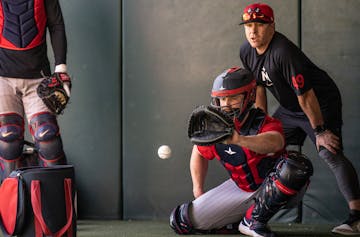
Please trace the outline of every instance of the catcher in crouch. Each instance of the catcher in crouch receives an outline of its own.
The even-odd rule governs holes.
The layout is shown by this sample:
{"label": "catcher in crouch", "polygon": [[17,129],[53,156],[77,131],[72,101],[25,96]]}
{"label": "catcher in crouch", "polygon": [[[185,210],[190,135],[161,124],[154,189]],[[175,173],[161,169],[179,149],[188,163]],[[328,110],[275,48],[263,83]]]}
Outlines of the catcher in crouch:
{"label": "catcher in crouch", "polygon": [[[302,154],[295,152],[286,152],[284,148],[285,142],[281,122],[265,114],[262,110],[254,108],[256,82],[250,72],[244,69],[236,67],[226,70],[215,79],[211,93],[212,101],[211,106],[200,106],[193,111],[190,118],[188,134],[190,139],[194,144],[190,161],[190,168],[193,185],[193,194],[196,200],[177,206],[170,215],[170,226],[177,234],[192,234],[241,233],[251,236],[276,236],[268,227],[267,223],[273,215],[281,209],[293,205],[303,197],[313,171],[311,162]],[[207,172],[208,162],[215,158],[220,161],[224,167],[229,173],[231,178],[220,185],[206,192],[204,190],[204,184]]]}

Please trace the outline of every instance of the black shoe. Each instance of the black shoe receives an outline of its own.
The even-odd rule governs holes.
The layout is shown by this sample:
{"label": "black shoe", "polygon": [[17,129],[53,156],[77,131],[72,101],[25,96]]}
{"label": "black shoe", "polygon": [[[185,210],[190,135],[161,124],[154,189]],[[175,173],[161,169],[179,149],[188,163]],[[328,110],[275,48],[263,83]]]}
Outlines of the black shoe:
{"label": "black shoe", "polygon": [[268,228],[266,223],[259,222],[255,220],[249,219],[248,219],[245,217],[244,217],[239,226],[239,231],[243,234],[254,237],[275,237],[276,235]]}

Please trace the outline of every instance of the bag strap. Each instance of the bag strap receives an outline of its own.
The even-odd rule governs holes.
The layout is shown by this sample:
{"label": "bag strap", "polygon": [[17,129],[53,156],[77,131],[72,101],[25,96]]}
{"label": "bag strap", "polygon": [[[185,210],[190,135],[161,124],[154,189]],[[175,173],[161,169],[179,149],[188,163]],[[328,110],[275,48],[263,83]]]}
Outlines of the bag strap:
{"label": "bag strap", "polygon": [[[19,214],[24,215],[22,207],[24,206],[20,202],[24,200],[19,200],[19,182],[18,178],[12,178],[7,177],[3,182],[0,187],[0,226],[2,231],[5,236],[11,236],[17,234],[16,229],[16,225],[23,223],[19,220]],[[17,223],[19,221],[22,223]]]}
{"label": "bag strap", "polygon": [[57,233],[52,233],[46,224],[43,217],[42,212],[41,191],[40,184],[40,180],[33,180],[31,183],[31,201],[34,214],[35,230],[35,237],[42,237],[42,234],[49,235],[56,237],[61,237],[64,233],[68,231],[69,227],[72,225],[73,211],[73,206],[71,190],[72,185],[72,180],[69,178],[65,178],[64,181],[65,200],[66,208],[67,222]]}

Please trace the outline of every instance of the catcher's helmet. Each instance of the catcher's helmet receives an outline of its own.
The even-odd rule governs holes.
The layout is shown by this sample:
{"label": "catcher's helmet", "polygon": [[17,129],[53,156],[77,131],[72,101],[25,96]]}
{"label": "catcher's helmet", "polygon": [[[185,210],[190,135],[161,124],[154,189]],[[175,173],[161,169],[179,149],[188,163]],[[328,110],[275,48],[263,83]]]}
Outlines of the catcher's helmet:
{"label": "catcher's helmet", "polygon": [[237,111],[232,111],[233,115],[235,115],[239,117],[245,115],[248,110],[252,107],[255,101],[256,89],[256,82],[251,72],[245,69],[238,67],[234,67],[226,70],[218,76],[216,78],[214,81],[211,94],[212,100],[211,105],[220,108],[220,98],[234,96],[240,94],[244,94],[243,103]]}

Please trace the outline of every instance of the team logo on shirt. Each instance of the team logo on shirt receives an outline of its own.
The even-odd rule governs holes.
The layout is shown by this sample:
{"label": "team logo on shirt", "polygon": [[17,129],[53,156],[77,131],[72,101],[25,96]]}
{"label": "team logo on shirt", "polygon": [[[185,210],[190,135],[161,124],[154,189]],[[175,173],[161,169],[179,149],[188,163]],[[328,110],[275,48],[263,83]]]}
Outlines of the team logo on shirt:
{"label": "team logo on shirt", "polygon": [[223,151],[230,155],[236,154],[238,152],[232,151],[232,150],[230,146],[228,150],[225,150]]}
{"label": "team logo on shirt", "polygon": [[261,73],[262,77],[262,81],[264,82],[267,87],[269,87],[273,85],[273,83],[270,78],[267,72],[266,71],[265,67],[262,67]]}

